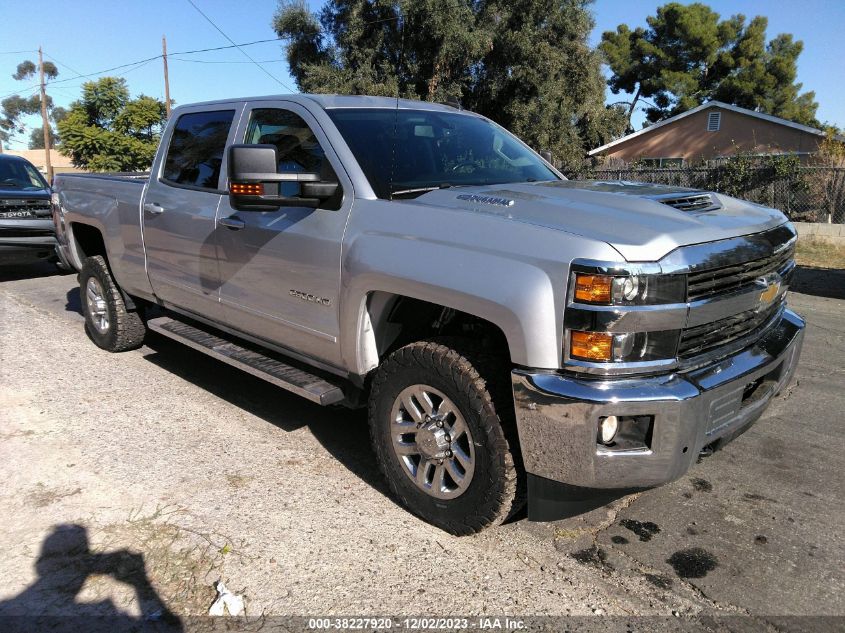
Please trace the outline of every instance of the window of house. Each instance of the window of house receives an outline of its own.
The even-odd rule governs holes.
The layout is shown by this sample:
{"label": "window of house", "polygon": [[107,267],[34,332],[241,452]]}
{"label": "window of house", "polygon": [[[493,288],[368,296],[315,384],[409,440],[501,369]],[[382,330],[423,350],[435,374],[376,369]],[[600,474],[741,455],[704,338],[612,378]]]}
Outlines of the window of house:
{"label": "window of house", "polygon": [[714,132],[719,131],[720,127],[721,119],[721,112],[711,112],[708,114],[707,125],[707,132]]}
{"label": "window of house", "polygon": [[668,157],[664,158],[644,158],[637,161],[645,167],[656,168],[673,168],[682,167],[684,163],[684,159],[681,157]]}
{"label": "window of house", "polygon": [[185,113],[177,121],[171,138],[162,175],[163,180],[173,184],[204,189],[217,190],[226,142],[236,110]]}

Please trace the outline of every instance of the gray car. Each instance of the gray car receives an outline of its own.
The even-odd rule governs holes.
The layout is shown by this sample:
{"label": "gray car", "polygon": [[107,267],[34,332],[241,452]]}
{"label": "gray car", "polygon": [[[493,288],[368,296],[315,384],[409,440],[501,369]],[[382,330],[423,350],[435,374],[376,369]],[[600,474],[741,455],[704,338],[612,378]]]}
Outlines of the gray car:
{"label": "gray car", "polygon": [[484,117],[443,105],[372,97],[293,95],[215,101],[175,109],[148,176],[57,175],[53,211],[63,251],[79,272],[87,330],[96,344],[112,352],[136,348],[152,330],[323,405],[368,406],[374,454],[395,496],[415,514],[454,534],[468,534],[512,517],[528,499],[529,519],[569,516],[634,490],[660,485],[683,475],[701,452],[720,446],[748,428],[790,379],[798,361],[805,323],[785,306],[794,264],[795,231],[780,212],[716,193],[624,182],[569,181],[517,138]]}

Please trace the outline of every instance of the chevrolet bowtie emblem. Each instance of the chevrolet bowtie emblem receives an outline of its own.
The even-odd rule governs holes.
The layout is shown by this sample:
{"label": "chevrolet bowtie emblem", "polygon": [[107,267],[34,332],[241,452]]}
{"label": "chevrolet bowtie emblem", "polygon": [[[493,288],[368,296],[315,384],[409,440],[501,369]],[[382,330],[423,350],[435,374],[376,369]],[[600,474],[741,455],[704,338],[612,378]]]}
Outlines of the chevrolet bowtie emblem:
{"label": "chevrolet bowtie emblem", "polygon": [[781,280],[778,274],[759,278],[758,283],[765,286],[765,289],[761,292],[759,300],[760,306],[763,307],[767,306],[772,303],[777,296],[778,296],[781,285]]}

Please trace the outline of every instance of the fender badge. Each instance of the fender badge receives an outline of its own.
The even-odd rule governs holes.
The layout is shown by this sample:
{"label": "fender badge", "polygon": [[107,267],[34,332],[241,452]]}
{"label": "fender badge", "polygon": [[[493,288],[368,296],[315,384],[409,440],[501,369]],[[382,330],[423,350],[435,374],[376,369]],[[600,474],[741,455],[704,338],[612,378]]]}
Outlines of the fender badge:
{"label": "fender badge", "polygon": [[325,306],[331,306],[331,299],[317,296],[312,294],[293,289],[289,290],[290,296],[306,301]]}

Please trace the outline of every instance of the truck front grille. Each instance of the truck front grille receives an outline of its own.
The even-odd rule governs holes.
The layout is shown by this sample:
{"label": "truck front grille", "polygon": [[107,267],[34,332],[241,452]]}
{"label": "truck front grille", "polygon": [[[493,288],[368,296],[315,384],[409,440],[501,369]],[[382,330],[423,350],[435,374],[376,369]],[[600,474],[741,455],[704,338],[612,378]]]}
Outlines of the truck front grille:
{"label": "truck front grille", "polygon": [[779,312],[783,304],[782,300],[762,310],[752,309],[717,321],[694,327],[687,328],[682,331],[678,350],[678,358],[687,359],[740,340],[756,332],[762,332]]}
{"label": "truck front grille", "polygon": [[694,301],[728,293],[745,287],[754,283],[756,279],[769,273],[777,272],[786,277],[791,268],[795,249],[794,244],[768,256],[739,264],[720,267],[688,274],[688,301]]}
{"label": "truck front grille", "polygon": [[51,212],[50,201],[39,199],[0,199],[0,219],[29,219],[37,217],[51,217]]}

